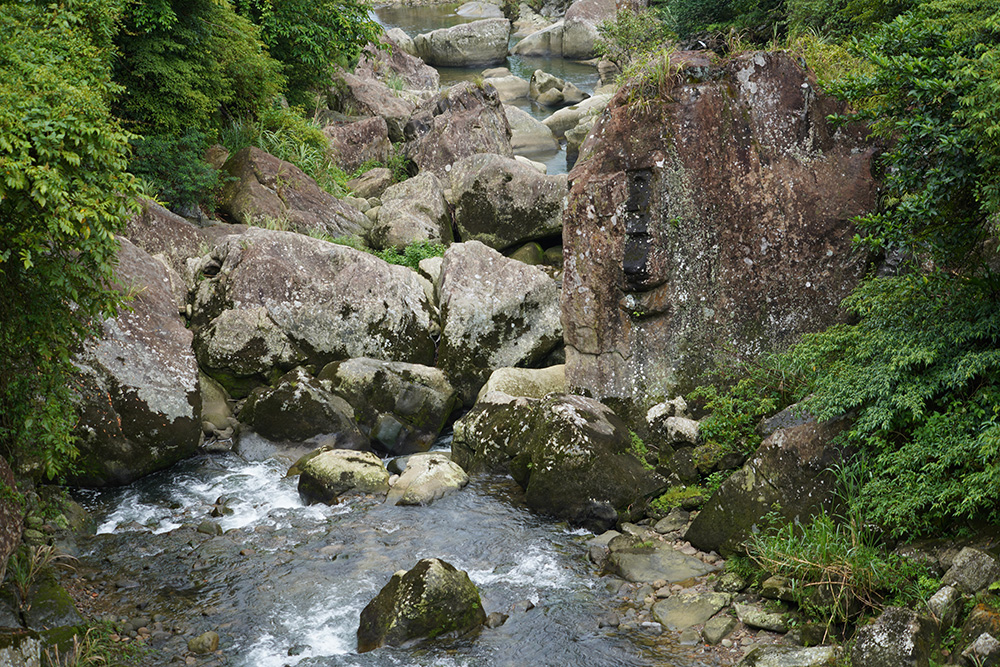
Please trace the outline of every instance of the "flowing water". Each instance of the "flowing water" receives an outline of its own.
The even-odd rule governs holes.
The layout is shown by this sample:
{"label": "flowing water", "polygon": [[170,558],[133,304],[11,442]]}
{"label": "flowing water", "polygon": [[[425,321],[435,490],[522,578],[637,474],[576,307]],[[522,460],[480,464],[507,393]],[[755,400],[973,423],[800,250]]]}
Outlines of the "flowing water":
{"label": "flowing water", "polygon": [[[275,458],[251,462],[232,454],[198,457],[122,489],[87,492],[81,500],[98,520],[97,535],[81,545],[81,566],[99,568],[118,607],[182,622],[190,635],[218,628],[228,664],[249,667],[372,665],[498,666],[511,665],[557,665],[620,666],[696,664],[668,637],[598,627],[597,618],[617,608],[618,579],[600,577],[585,558],[587,533],[536,516],[525,508],[518,489],[508,477],[475,477],[467,488],[424,507],[390,507],[373,498],[354,497],[334,506],[302,506],[293,479],[283,478],[287,463]],[[480,590],[485,609],[511,614],[502,627],[482,630],[478,636],[401,648],[384,648],[358,655],[354,648],[360,611],[397,570],[410,568],[423,557],[439,557],[468,572]],[[194,531],[221,498],[234,513],[215,519],[225,534],[213,537]],[[518,611],[529,600],[536,608]]]}
{"label": "flowing water", "polygon": [[[375,9],[375,15],[380,24],[387,28],[398,27],[411,36],[475,20],[475,18],[463,17],[455,13],[457,6],[449,4],[411,7],[403,6],[389,6]],[[528,58],[514,55],[508,57],[506,65],[512,73],[529,81],[536,68],[571,82],[587,94],[592,94],[594,89],[600,83],[596,67],[558,58]],[[484,67],[470,68],[438,68],[441,78],[441,86],[445,87],[480,76]],[[568,167],[564,148],[531,159],[545,163],[549,174],[566,173]],[[541,121],[555,110],[538,105],[526,98],[507,102],[522,109]]]}

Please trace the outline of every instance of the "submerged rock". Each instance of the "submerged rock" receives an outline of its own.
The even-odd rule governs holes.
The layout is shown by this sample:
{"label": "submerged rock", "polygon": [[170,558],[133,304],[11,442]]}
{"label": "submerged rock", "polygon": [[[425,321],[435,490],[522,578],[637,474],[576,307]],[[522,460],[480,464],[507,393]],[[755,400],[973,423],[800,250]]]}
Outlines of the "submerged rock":
{"label": "submerged rock", "polygon": [[306,504],[324,503],[331,504],[337,502],[340,496],[348,493],[383,494],[389,490],[389,474],[378,457],[372,453],[336,449],[321,452],[301,464],[298,486],[299,493]]}
{"label": "submerged rock", "polygon": [[71,484],[87,486],[127,484],[142,476],[165,468],[195,452],[202,440],[201,397],[198,368],[192,348],[192,335],[179,315],[171,288],[170,269],[126,240],[122,239],[116,274],[122,284],[135,293],[129,310],[103,323],[101,335],[86,347],[75,361],[81,373],[78,389],[79,421],[75,431],[79,438],[80,457],[77,462],[77,471],[68,478]]}
{"label": "submerged rock", "polygon": [[478,591],[466,573],[439,559],[422,559],[411,570],[397,572],[361,613],[357,647],[360,654],[386,645],[395,646],[417,639],[431,639],[448,634],[463,634],[484,625],[487,617],[482,605]]}

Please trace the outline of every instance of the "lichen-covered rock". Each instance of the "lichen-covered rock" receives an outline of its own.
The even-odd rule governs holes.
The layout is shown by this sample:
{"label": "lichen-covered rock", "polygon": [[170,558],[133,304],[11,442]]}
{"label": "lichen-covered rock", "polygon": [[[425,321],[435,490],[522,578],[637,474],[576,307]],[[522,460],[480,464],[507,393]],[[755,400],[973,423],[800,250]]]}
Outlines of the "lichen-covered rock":
{"label": "lichen-covered rock", "polygon": [[202,398],[202,406],[201,417],[203,425],[207,422],[217,429],[221,430],[227,428],[233,413],[228,401],[228,395],[223,387],[210,377],[203,373],[199,373],[199,381]]}
{"label": "lichen-covered rock", "polygon": [[683,581],[702,576],[718,569],[697,558],[681,553],[668,544],[655,548],[643,545],[630,544],[626,546],[615,546],[608,560],[607,566],[609,570],[628,581],[634,582],[651,583],[662,580],[670,583]]}
{"label": "lichen-covered rock", "polygon": [[[181,277],[185,277],[187,260],[198,257],[219,238],[233,233],[234,225],[218,224],[205,227],[199,227],[184,218],[149,200],[141,200],[142,212],[129,220],[124,236],[137,247],[154,257],[162,256],[173,270]],[[180,302],[182,308],[186,303],[186,288]]]}
{"label": "lichen-covered rock", "polygon": [[370,254],[299,234],[251,228],[243,234],[223,238],[191,271],[197,276],[192,322],[199,331],[195,342],[203,369],[218,380],[235,397],[245,397],[254,384],[262,384],[275,368],[286,371],[305,361],[320,367],[335,360],[362,357],[427,364],[434,360],[435,345],[431,335],[431,316],[433,309],[416,274],[407,268],[391,265]]}
{"label": "lichen-covered rock", "polygon": [[539,369],[517,368],[499,368],[491,374],[487,382],[480,391],[477,400],[482,399],[488,392],[498,392],[517,397],[526,397],[540,399],[551,393],[565,393],[565,365],[558,365]]}
{"label": "lichen-covered rock", "polygon": [[712,379],[718,365],[786,347],[804,333],[824,329],[841,318],[839,304],[865,274],[866,258],[853,247],[853,217],[875,207],[877,189],[870,167],[874,151],[861,128],[832,126],[826,117],[843,109],[841,103],[819,92],[813,78],[787,53],[752,53],[714,65],[704,55],[678,54],[674,61],[688,64],[671,89],[645,108],[631,104],[628,89],[617,94],[582,147],[564,219],[565,261],[563,307],[567,353],[567,378],[571,390],[593,395],[632,415],[651,406],[658,396],[681,394]]}
{"label": "lichen-covered rock", "polygon": [[709,592],[710,593],[679,593],[656,603],[652,609],[652,617],[665,628],[676,631],[680,631],[692,626],[703,624],[731,602],[730,594]]}
{"label": "lichen-covered rock", "polygon": [[370,494],[385,494],[389,488],[389,474],[378,457],[370,452],[363,452],[340,449],[335,449],[321,452],[301,464],[298,486],[299,493],[305,503],[309,504],[320,503],[333,504],[343,495],[351,493]]}
{"label": "lichen-covered rock", "polygon": [[559,285],[542,270],[507,258],[480,242],[453,244],[445,253],[441,271],[440,300],[442,331],[437,364],[446,374],[466,405],[472,404],[480,388],[496,368],[516,366],[529,366],[540,362],[561,340],[558,300]]}
{"label": "lichen-covered rock", "polygon": [[26,626],[32,630],[40,631],[51,628],[80,625],[84,622],[72,596],[56,579],[51,573],[45,573],[31,586],[24,612]]}
{"label": "lichen-covered rock", "polygon": [[334,393],[345,399],[353,408],[354,419],[369,435],[373,445],[393,455],[399,455],[428,450],[437,438],[458,402],[457,394],[441,370],[427,366],[362,358],[356,358],[327,365],[317,377]]}
{"label": "lichen-covered rock", "polygon": [[977,667],[995,667],[1000,664],[1000,642],[990,634],[986,633],[982,633],[979,637],[963,650],[961,655],[963,663]]}
{"label": "lichen-covered rock", "polygon": [[78,389],[80,418],[75,431],[79,438],[80,457],[77,462],[78,472],[70,476],[71,483],[84,486],[127,484],[144,475],[168,467],[179,460],[195,453],[202,439],[200,390],[198,368],[192,348],[192,335],[179,315],[172,291],[168,267],[122,238],[116,274],[122,284],[136,295],[130,304],[130,310],[103,322],[101,335],[84,349],[76,359],[81,381]]}
{"label": "lichen-covered rock", "polygon": [[511,130],[511,147],[514,154],[528,157],[552,154],[559,149],[559,144],[552,132],[546,125],[518,107],[505,104],[503,108]]}
{"label": "lichen-covered rock", "polygon": [[498,94],[494,88],[465,82],[455,85],[424,103],[414,112],[405,128],[405,154],[416,164],[420,171],[430,171],[443,178],[455,162],[464,157],[478,153],[494,153],[507,157],[513,156],[510,144],[510,128]]}
{"label": "lichen-covered rock", "polygon": [[323,382],[309,375],[304,369],[298,368],[281,377],[273,387],[261,387],[253,390],[240,413],[240,421],[254,429],[259,434],[271,440],[294,442],[302,442],[319,435],[335,435],[339,442],[349,443],[354,446],[341,445],[345,448],[358,449],[365,448],[368,440],[358,429],[353,408],[347,401],[329,391]]}
{"label": "lichen-covered rock", "polygon": [[934,633],[933,622],[910,610],[894,607],[890,607],[883,612],[874,623],[858,629],[850,653],[852,667],[928,667]]}
{"label": "lichen-covered rock", "polygon": [[427,505],[449,493],[459,490],[468,484],[470,478],[463,469],[444,454],[432,452],[409,457],[406,468],[389,490],[386,503],[401,505]]}
{"label": "lichen-covered rock", "polygon": [[769,611],[758,605],[752,604],[742,604],[738,603],[733,606],[737,616],[742,623],[748,627],[753,628],[762,629],[774,632],[783,633],[788,631],[788,625],[785,614],[778,612]]}
{"label": "lichen-covered rock", "polygon": [[807,647],[809,648],[786,646],[758,646],[749,651],[739,663],[737,667],[835,667],[839,664],[837,648],[832,646]]}
{"label": "lichen-covered rock", "polygon": [[526,501],[531,508],[598,531],[611,527],[631,509],[643,506],[647,497],[663,485],[663,480],[643,467],[629,451],[630,435],[626,426],[608,407],[586,397],[565,394],[549,395],[536,406],[521,439],[511,439],[518,451],[509,464],[510,473],[525,492]]}
{"label": "lichen-covered rock", "polygon": [[407,37],[404,31],[401,36],[398,32],[389,31],[384,38],[385,42],[394,43],[398,40],[402,42],[398,48],[382,49],[369,45],[364,48],[354,73],[361,78],[375,79],[385,83],[401,81],[405,90],[436,92],[440,86],[440,76],[438,71],[413,54],[415,50],[412,40]]}
{"label": "lichen-covered rock", "polygon": [[513,159],[490,154],[480,154],[467,157],[455,163],[451,170],[451,185],[455,224],[463,241],[479,241],[500,251],[533,240],[560,235],[562,230],[562,212],[567,190],[566,175],[547,176]]}
{"label": "lichen-covered rock", "polygon": [[505,62],[507,55],[507,47],[511,26],[510,21],[504,18],[489,18],[440,29],[415,36],[413,42],[417,55],[430,65],[438,67],[467,67],[495,65]]}
{"label": "lichen-covered rock", "polygon": [[327,102],[330,109],[349,115],[378,116],[385,120],[390,140],[394,142],[402,141],[404,136],[404,128],[415,107],[414,103],[398,95],[383,82],[374,78],[356,75],[348,72],[340,71],[335,75],[332,86],[328,89]]}
{"label": "lichen-covered rock", "polygon": [[348,173],[352,173],[367,162],[387,162],[392,147],[388,134],[388,127],[384,119],[379,116],[348,123],[330,125],[322,129],[324,134],[329,139],[331,156],[335,164]]}
{"label": "lichen-covered rock", "polygon": [[365,198],[380,197],[394,182],[394,176],[391,169],[383,167],[378,167],[368,171],[356,178],[349,180],[346,184],[347,186],[355,196]]}
{"label": "lichen-covered rock", "polygon": [[418,639],[430,639],[449,634],[462,634],[478,628],[486,622],[486,616],[478,591],[466,573],[439,559],[423,559],[408,571],[398,571],[361,613],[357,649],[362,653],[387,645],[394,646]]}
{"label": "lichen-covered rock", "polygon": [[450,244],[453,238],[451,220],[442,182],[432,172],[422,172],[416,176],[394,185],[385,190],[381,197],[382,204],[375,223],[369,234],[369,241],[373,247],[383,249],[391,247],[401,249],[410,244],[424,242],[443,244]]}
{"label": "lichen-covered rock", "polygon": [[510,461],[521,452],[525,435],[529,429],[530,419],[539,402],[535,399],[511,396],[501,392],[492,392],[479,397],[474,407],[454,424],[452,447],[452,460],[470,473],[483,472],[508,473]]}
{"label": "lichen-covered rock", "polygon": [[567,59],[583,60],[593,58],[596,54],[596,45],[599,39],[599,34],[597,28],[604,20],[614,19],[618,6],[615,0],[577,0],[566,10],[562,40],[562,56]]}
{"label": "lichen-covered rock", "polygon": [[966,546],[955,558],[950,569],[944,575],[942,582],[950,585],[969,595],[975,594],[989,586],[1000,579],[1000,562],[988,552]]}
{"label": "lichen-covered rock", "polygon": [[959,590],[946,584],[936,592],[927,602],[927,608],[932,617],[939,625],[942,632],[947,632],[955,623],[958,619],[958,615],[961,610],[961,605],[963,596]]}
{"label": "lichen-covered rock", "polygon": [[820,424],[812,423],[775,432],[743,467],[731,475],[713,495],[685,534],[685,539],[702,551],[714,551],[726,555],[732,553],[749,535],[753,526],[777,505],[779,514],[785,519],[805,521],[824,507],[829,508],[836,498],[836,483],[830,469],[844,460],[844,451],[830,442],[848,426],[845,419]]}
{"label": "lichen-covered rock", "polygon": [[233,221],[245,224],[262,224],[270,220],[286,223],[293,230],[304,232],[314,231],[333,237],[346,237],[363,238],[371,222],[359,211],[345,204],[320,188],[315,181],[297,167],[255,147],[246,147],[230,157],[223,169],[233,179],[225,184],[219,198],[219,210]]}

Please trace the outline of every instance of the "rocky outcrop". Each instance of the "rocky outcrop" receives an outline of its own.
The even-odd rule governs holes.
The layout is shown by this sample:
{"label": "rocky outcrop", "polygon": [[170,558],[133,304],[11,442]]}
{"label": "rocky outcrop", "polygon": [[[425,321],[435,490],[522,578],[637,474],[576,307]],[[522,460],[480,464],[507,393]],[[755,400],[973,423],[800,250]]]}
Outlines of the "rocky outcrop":
{"label": "rocky outcrop", "polygon": [[417,55],[430,65],[440,67],[462,67],[489,66],[503,63],[507,56],[507,47],[511,26],[510,21],[504,18],[489,18],[461,24],[448,28],[444,28],[416,36],[413,41]]}
{"label": "rocky outcrop", "polygon": [[818,91],[812,77],[785,53],[752,53],[713,67],[706,57],[688,54],[674,57],[687,68],[662,98],[653,92],[647,107],[631,106],[627,89],[616,96],[581,150],[581,161],[569,177],[573,184],[565,219],[565,264],[563,306],[567,348],[567,378],[572,391],[588,392],[627,411],[649,408],[657,396],[675,395],[710,380],[717,364],[784,347],[808,331],[821,330],[839,319],[838,305],[865,273],[865,257],[853,248],[851,218],[874,207],[876,190],[870,167],[873,152],[860,129],[832,127],[826,118],[843,107]]}
{"label": "rocky outcrop", "polygon": [[[243,229],[238,226],[219,224],[203,227],[196,226],[184,218],[149,200],[141,200],[142,212],[129,220],[124,236],[138,248],[155,257],[161,256],[177,275],[184,278],[187,259],[201,256],[217,239]],[[186,303],[187,286],[181,286],[179,303],[183,307]],[[172,284],[171,289],[177,294],[177,286]],[[175,280],[172,273],[170,279]]]}
{"label": "rocky outcrop", "polygon": [[456,423],[452,458],[467,470],[507,470],[525,491],[526,501],[532,509],[567,520],[597,532],[605,531],[632,509],[644,506],[647,497],[659,488],[663,480],[643,467],[628,450],[630,438],[624,423],[607,407],[589,398],[564,394],[550,395],[543,400],[511,397],[500,393],[490,393],[483,397],[469,413]]}
{"label": "rocky outcrop", "polygon": [[352,406],[342,398],[329,392],[322,382],[311,376],[303,369],[299,368],[283,376],[272,386],[256,388],[249,396],[240,414],[240,421],[254,429],[257,433],[271,440],[290,442],[303,442],[320,435],[328,435],[335,438],[340,449],[367,449],[368,439],[359,431]]}
{"label": "rocky outcrop", "polygon": [[469,477],[461,467],[451,461],[446,454],[434,452],[409,457],[406,467],[392,486],[387,496],[387,503],[398,505],[426,505],[469,484]]}
{"label": "rocky outcrop", "polygon": [[930,620],[922,617],[912,611],[900,608],[890,607],[884,611],[874,623],[858,630],[850,652],[851,664],[860,667],[924,667],[928,665],[934,636],[934,628]]}
{"label": "rocky outcrop", "polygon": [[430,171],[444,178],[453,163],[462,158],[478,153],[494,153],[507,157],[513,156],[510,144],[510,128],[496,89],[489,86],[480,87],[470,83],[461,83],[450,88],[422,105],[411,117],[405,128],[406,155],[422,171]]}
{"label": "rocky outcrop", "polygon": [[478,591],[466,573],[439,559],[422,559],[410,571],[398,571],[361,613],[357,647],[359,654],[387,645],[395,646],[419,639],[432,639],[443,635],[462,634],[481,627],[487,618]]}
{"label": "rocky outcrop", "polygon": [[334,393],[346,400],[353,408],[353,418],[369,436],[375,446],[393,456],[428,450],[441,432],[458,401],[457,395],[441,370],[427,366],[362,358],[331,363],[323,369],[318,377]]}
{"label": "rocky outcrop", "polygon": [[394,185],[385,190],[381,197],[381,204],[376,221],[369,234],[369,242],[373,247],[381,249],[393,247],[399,249],[414,243],[423,242],[450,244],[452,240],[452,224],[447,201],[444,195],[444,184],[431,172],[423,172],[414,177]]}
{"label": "rocky outcrop", "polygon": [[518,107],[504,104],[504,109],[511,131],[511,148],[515,155],[529,156],[549,155],[559,149],[559,144],[552,132],[546,125]]}
{"label": "rocky outcrop", "polygon": [[493,369],[514,366],[529,366],[539,363],[561,340],[558,300],[558,284],[542,270],[507,258],[479,242],[453,244],[445,253],[441,268],[440,301],[442,328],[437,364],[446,374],[466,405],[471,405]]}
{"label": "rocky outcrop", "polygon": [[290,229],[303,232],[314,231],[333,237],[346,237],[363,238],[371,223],[361,212],[343,203],[322,189],[308,176],[297,167],[255,147],[246,147],[230,157],[223,170],[234,179],[225,185],[219,198],[219,210],[235,222],[260,225],[273,221],[286,224]]}
{"label": "rocky outcrop", "polygon": [[343,494],[385,494],[388,490],[389,474],[378,457],[371,453],[338,449],[320,452],[302,463],[299,469],[298,491],[304,502],[308,504],[322,503],[335,504]]}
{"label": "rocky outcrop", "polygon": [[403,141],[404,127],[415,109],[415,105],[391,89],[382,81],[341,71],[337,73],[327,95],[327,103],[330,109],[349,115],[378,116],[385,120],[391,142]]}
{"label": "rocky outcrop", "polygon": [[365,198],[380,197],[394,182],[394,176],[391,169],[383,167],[376,167],[355,178],[348,181],[346,185],[355,196]]}
{"label": "rocky outcrop", "polygon": [[323,129],[324,135],[329,139],[331,156],[335,164],[348,173],[352,173],[368,162],[387,162],[392,147],[388,135],[388,126],[382,117],[373,117],[368,119],[342,124],[329,125]]}
{"label": "rocky outcrop", "polygon": [[776,432],[765,441],[749,461],[726,480],[699,514],[685,535],[685,539],[701,550],[730,555],[750,534],[753,526],[776,507],[783,519],[805,521],[823,508],[830,508],[836,497],[836,482],[830,469],[846,459],[842,448],[831,443],[848,425],[845,419],[818,424],[814,422]]}
{"label": "rocky outcrop", "polygon": [[529,96],[539,104],[547,107],[554,108],[578,104],[589,96],[573,84],[540,70],[535,70],[529,83]]}
{"label": "rocky outcrop", "polygon": [[436,347],[430,331],[432,307],[416,274],[405,267],[391,265],[367,253],[299,234],[251,228],[244,234],[223,238],[211,252],[190,267],[196,283],[192,324],[198,329],[195,345],[202,368],[216,379],[235,397],[245,397],[254,386],[264,383],[275,369],[286,371],[306,361],[319,367],[336,360],[365,356],[393,361],[432,364]]}
{"label": "rocky outcrop", "polygon": [[172,281],[167,267],[122,238],[116,275],[122,284],[134,297],[130,303],[130,310],[104,322],[101,335],[76,358],[81,374],[78,388],[80,417],[76,430],[79,440],[80,457],[77,462],[79,472],[70,477],[71,483],[86,486],[126,484],[148,473],[165,468],[195,452],[201,441],[201,399],[198,369],[192,349],[192,335],[179,315],[171,288]]}
{"label": "rocky outcrop", "polygon": [[549,176],[540,174],[535,170],[512,159],[490,154],[480,154],[465,158],[454,164],[451,171],[451,195],[454,206],[454,222],[463,241],[478,241],[497,250],[502,250],[533,240],[560,235],[562,231],[562,212],[567,189],[566,175]]}

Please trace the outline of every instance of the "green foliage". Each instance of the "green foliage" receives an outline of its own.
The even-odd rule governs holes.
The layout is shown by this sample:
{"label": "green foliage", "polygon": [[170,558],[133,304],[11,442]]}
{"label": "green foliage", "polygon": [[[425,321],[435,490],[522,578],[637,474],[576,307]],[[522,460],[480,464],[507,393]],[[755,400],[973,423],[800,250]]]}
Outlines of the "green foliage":
{"label": "green foliage", "polygon": [[639,435],[630,430],[630,436],[629,451],[640,463],[646,470],[653,470],[654,466],[648,462],[649,450]]}
{"label": "green foliage", "polygon": [[733,29],[753,34],[758,41],[770,39],[783,32],[785,19],[784,0],[672,0],[666,4],[674,23],[674,29],[679,38],[686,39],[707,32],[723,32]]}
{"label": "green foliage", "polygon": [[445,245],[428,242],[412,243],[405,247],[401,253],[394,248],[378,251],[372,251],[373,254],[391,264],[406,266],[414,270],[418,268],[419,262],[427,258],[444,256]]}
{"label": "green foliage", "polygon": [[788,353],[789,361],[810,379],[807,409],[821,420],[853,412],[856,416],[847,440],[869,458],[869,469],[879,471],[865,484],[858,501],[872,519],[899,534],[924,534],[940,527],[976,520],[1000,521],[1000,424],[996,423],[1000,406],[1000,314],[995,297],[982,291],[980,283],[940,273],[868,280],[844,304],[860,318],[857,324],[837,326],[806,338]]}
{"label": "green foliage", "polygon": [[181,136],[191,127],[208,133],[220,125],[222,116],[236,117],[254,114],[268,105],[280,92],[284,84],[279,63],[270,57],[260,40],[260,31],[251,22],[235,13],[227,0],[139,0],[127,5],[124,28],[119,32],[116,41],[122,56],[116,60],[115,80],[126,87],[119,111],[124,117],[137,123],[140,131]]}
{"label": "green foliage", "polygon": [[144,660],[153,650],[145,645],[141,641],[131,642],[116,641],[117,637],[112,640],[112,635],[118,633],[109,621],[88,626],[85,631],[74,634],[71,649],[63,655],[57,645],[45,651],[42,663],[47,667],[83,667],[135,665],[144,664]]}
{"label": "green foliage", "polygon": [[783,355],[765,355],[749,363],[740,363],[723,372],[721,381],[728,386],[722,389],[713,385],[697,387],[687,398],[689,402],[711,412],[701,423],[699,434],[705,444],[717,447],[720,452],[753,453],[761,443],[761,437],[755,430],[761,419],[794,403],[804,395],[805,382]]}
{"label": "green foliage", "polygon": [[822,512],[806,525],[791,523],[778,524],[752,535],[746,544],[748,555],[767,575],[780,575],[793,581],[793,592],[800,607],[811,619],[831,625],[848,621],[863,613],[879,610],[886,604],[911,605],[932,595],[939,585],[926,566],[900,556],[885,552],[876,535],[862,524],[843,520]]}
{"label": "green foliage", "polygon": [[108,101],[119,89],[112,84],[107,46],[118,25],[114,5],[71,0],[58,5],[18,1],[0,2],[0,99],[0,294],[0,356],[0,450],[17,464],[34,466],[50,479],[69,467],[76,454],[71,434],[75,422],[71,386],[77,373],[70,356],[103,317],[114,313],[120,298],[112,288],[117,243],[115,236],[138,207],[132,202],[135,180],[125,173],[131,136],[110,116]]}
{"label": "green foliage", "polygon": [[305,117],[303,110],[297,107],[287,108],[275,105],[264,110],[256,117],[248,117],[230,122],[220,134],[220,141],[232,154],[248,146],[255,146],[279,158],[295,165],[316,181],[320,187],[337,197],[343,197],[347,193],[346,183],[350,177],[331,160],[328,140],[319,127]]}
{"label": "green foliage", "polygon": [[899,17],[852,46],[856,54],[874,65],[867,72],[853,74],[833,89],[861,110],[852,117],[869,123],[873,134],[891,141],[882,159],[885,206],[860,220],[864,243],[878,251],[903,250],[916,261],[930,260],[946,268],[969,274],[984,274],[981,244],[994,230],[993,220],[1000,207],[1000,95],[1000,22],[995,18],[1000,8],[998,0],[934,0],[923,3],[915,10]]}
{"label": "green foliage", "polygon": [[222,186],[219,171],[204,161],[203,157],[207,142],[204,134],[193,128],[179,137],[172,135],[149,135],[136,139],[133,143],[133,155],[129,165],[132,173],[145,179],[154,187],[156,199],[174,207],[194,203],[214,211],[215,198]]}
{"label": "green foliage", "polygon": [[260,27],[262,38],[273,56],[283,64],[289,87],[289,95],[294,103],[312,103],[309,91],[328,86],[334,66],[350,67],[355,63],[362,48],[369,42],[378,43],[383,28],[369,16],[370,6],[361,0],[235,0],[236,11]]}
{"label": "green foliage", "polygon": [[596,45],[598,54],[611,61],[623,71],[635,59],[648,52],[661,50],[671,41],[673,36],[662,14],[654,10],[647,9],[636,11],[626,6],[617,11],[614,18],[605,20],[598,27],[599,39]]}

